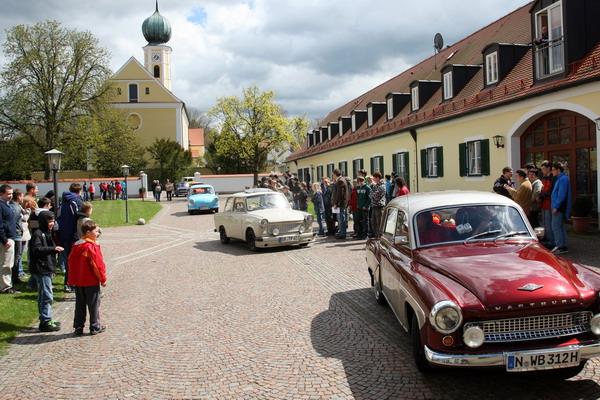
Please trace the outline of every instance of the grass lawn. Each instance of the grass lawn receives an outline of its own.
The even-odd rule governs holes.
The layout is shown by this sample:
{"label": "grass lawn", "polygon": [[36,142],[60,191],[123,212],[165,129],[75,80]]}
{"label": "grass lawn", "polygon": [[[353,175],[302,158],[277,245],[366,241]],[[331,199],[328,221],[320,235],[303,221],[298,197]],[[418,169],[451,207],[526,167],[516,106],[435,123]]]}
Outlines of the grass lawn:
{"label": "grass lawn", "polygon": [[[14,287],[23,293],[17,294],[4,294],[0,295],[0,355],[5,355],[8,344],[20,331],[31,327],[34,322],[38,319],[37,290],[32,290],[27,287],[27,284],[18,284]],[[54,300],[55,304],[63,300],[64,294],[63,285],[64,279],[64,275],[60,274],[55,276],[54,281]],[[72,328],[68,325],[61,329],[69,331]]]}
{"label": "grass lawn", "polygon": [[[94,201],[92,219],[101,227],[110,227],[127,225],[125,222],[125,201],[121,200],[109,200],[107,201]],[[154,201],[141,201],[136,199],[128,201],[129,217],[129,225],[135,225],[139,218],[144,218],[147,223],[153,217],[161,208],[161,204]]]}

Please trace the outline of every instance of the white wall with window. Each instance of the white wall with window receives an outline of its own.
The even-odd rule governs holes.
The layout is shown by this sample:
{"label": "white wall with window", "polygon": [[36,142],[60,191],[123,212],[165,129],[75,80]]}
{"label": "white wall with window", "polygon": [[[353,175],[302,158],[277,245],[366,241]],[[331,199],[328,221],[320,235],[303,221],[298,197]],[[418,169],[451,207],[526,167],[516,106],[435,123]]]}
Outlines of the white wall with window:
{"label": "white wall with window", "polygon": [[439,146],[432,146],[421,150],[421,176],[425,178],[432,178],[443,177],[443,147]]}
{"label": "white wall with window", "polygon": [[486,84],[488,85],[493,84],[498,82],[498,52],[494,52],[486,55],[485,65],[486,69]]}
{"label": "white wall with window", "polygon": [[446,73],[443,76],[443,96],[444,100],[452,99],[453,95],[452,73],[451,71]]}
{"label": "white wall with window", "polygon": [[420,87],[416,86],[412,88],[411,89],[411,103],[412,111],[415,111],[419,109],[419,88]]}

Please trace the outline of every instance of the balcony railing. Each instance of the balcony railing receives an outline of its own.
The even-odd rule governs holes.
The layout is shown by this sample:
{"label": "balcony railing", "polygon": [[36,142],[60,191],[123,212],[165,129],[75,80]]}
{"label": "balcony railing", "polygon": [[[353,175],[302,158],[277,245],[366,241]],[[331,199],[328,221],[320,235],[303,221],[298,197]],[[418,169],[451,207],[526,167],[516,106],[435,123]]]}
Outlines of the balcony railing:
{"label": "balcony railing", "polygon": [[564,43],[563,38],[559,38],[559,39],[537,43],[535,45],[536,79],[542,79],[563,72],[565,64],[564,55]]}

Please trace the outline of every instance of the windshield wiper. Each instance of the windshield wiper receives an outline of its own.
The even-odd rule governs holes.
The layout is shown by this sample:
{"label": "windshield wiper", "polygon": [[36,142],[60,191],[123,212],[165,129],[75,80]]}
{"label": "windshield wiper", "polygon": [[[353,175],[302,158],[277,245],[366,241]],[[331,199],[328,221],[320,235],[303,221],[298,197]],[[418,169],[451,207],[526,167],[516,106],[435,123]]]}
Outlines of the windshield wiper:
{"label": "windshield wiper", "polygon": [[527,231],[512,231],[500,235],[495,238],[494,241],[495,242],[500,239],[507,238],[514,236],[521,235],[529,234],[529,232]]}
{"label": "windshield wiper", "polygon": [[502,231],[498,229],[496,230],[492,230],[484,232],[479,233],[464,239],[463,244],[465,244],[469,241],[473,239],[493,234],[496,234],[501,232]]}

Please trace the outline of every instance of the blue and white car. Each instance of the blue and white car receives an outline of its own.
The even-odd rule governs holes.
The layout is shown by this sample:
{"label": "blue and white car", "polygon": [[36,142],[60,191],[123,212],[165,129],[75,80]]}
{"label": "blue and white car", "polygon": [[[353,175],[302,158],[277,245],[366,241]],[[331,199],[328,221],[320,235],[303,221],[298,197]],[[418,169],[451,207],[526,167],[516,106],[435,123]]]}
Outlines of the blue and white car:
{"label": "blue and white car", "polygon": [[202,183],[195,183],[190,185],[187,198],[188,206],[188,213],[193,214],[197,212],[207,211],[217,213],[219,209],[219,199],[214,189],[211,185]]}

